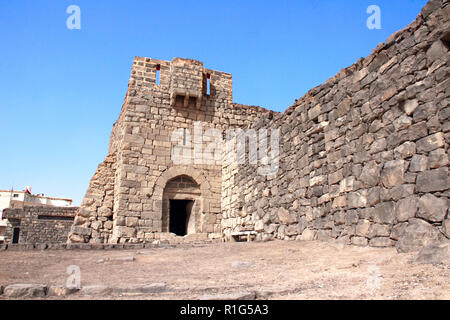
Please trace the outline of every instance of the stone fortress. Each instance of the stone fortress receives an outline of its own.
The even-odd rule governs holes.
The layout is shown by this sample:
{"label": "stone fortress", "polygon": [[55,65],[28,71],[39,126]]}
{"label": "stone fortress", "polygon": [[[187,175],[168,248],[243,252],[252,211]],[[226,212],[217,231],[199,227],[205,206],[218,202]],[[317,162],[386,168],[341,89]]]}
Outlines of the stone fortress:
{"label": "stone fortress", "polygon": [[[324,84],[313,89],[282,113],[233,103],[231,74],[204,68],[200,61],[177,58],[167,61],[138,57],[134,60],[128,89],[121,113],[112,130],[108,155],[93,177],[69,235],[69,243],[140,243],[171,239],[176,235],[196,239],[233,239],[243,235],[252,240],[317,240],[339,239],[350,244],[380,247],[397,246],[405,252],[410,248],[450,237],[448,155],[450,139],[450,52],[450,3],[446,0],[431,0],[409,26],[391,36],[366,58],[343,70]],[[278,170],[276,174],[262,176],[250,161],[240,164],[224,161],[174,163],[171,152],[181,143],[187,151],[209,146],[207,140],[200,146],[190,142],[199,122],[203,133],[211,129],[274,130],[280,131]],[[180,141],[173,142],[174,131],[179,132]]]}

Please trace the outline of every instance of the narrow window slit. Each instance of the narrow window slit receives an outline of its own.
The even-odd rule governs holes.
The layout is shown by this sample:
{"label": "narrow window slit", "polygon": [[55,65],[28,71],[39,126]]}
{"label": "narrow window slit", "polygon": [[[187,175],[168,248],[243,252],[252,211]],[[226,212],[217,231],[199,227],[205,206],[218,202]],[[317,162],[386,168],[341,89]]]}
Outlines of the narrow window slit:
{"label": "narrow window slit", "polygon": [[156,86],[159,86],[160,82],[160,65],[157,65],[156,68],[156,75],[155,82]]}
{"label": "narrow window slit", "polygon": [[210,74],[207,74],[207,77],[206,82],[207,80],[206,87],[206,94],[209,96],[211,93],[211,78]]}

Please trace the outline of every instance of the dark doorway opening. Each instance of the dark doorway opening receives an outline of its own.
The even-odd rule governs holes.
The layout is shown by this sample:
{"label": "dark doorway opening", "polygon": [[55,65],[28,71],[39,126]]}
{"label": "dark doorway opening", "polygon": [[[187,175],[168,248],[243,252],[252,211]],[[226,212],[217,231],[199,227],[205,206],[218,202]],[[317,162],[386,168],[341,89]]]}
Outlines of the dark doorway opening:
{"label": "dark doorway opening", "polygon": [[177,235],[178,236],[183,236],[187,235],[187,228],[189,219],[191,215],[192,205],[194,201],[190,200],[170,200],[170,207],[169,228],[169,232]]}
{"label": "dark doorway opening", "polygon": [[20,228],[14,228],[13,231],[13,236],[12,243],[14,244],[18,244],[19,242]]}

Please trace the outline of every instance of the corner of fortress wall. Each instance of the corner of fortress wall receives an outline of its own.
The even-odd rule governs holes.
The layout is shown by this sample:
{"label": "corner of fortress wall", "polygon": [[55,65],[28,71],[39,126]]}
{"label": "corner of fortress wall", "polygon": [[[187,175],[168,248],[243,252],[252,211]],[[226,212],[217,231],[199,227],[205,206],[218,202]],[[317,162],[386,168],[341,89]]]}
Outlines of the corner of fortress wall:
{"label": "corner of fortress wall", "polygon": [[[125,104],[112,132],[109,154],[93,178],[69,237],[69,242],[114,243],[153,241],[168,236],[168,208],[170,199],[177,195],[194,200],[192,228],[194,233],[205,234],[209,239],[224,238],[243,232],[254,232],[258,240],[277,239],[290,240],[338,239],[354,244],[380,247],[397,245],[405,250],[422,242],[449,236],[448,208],[449,78],[449,54],[448,49],[450,29],[448,1],[429,1],[414,22],[379,45],[368,57],[341,71],[322,85],[311,90],[282,114],[255,107],[242,106],[232,102],[232,79],[230,74],[204,68],[200,61],[179,58],[169,61],[135,57]],[[225,163],[212,165],[174,165],[170,157],[172,131],[182,128],[192,131],[194,122],[201,122],[205,130],[212,128],[223,130],[235,127],[259,129],[280,129],[280,161],[278,173],[273,176],[260,176],[254,166],[247,164],[237,166]],[[184,189],[183,179],[199,187],[192,191]],[[211,80],[211,95],[205,93],[207,79]],[[172,181],[178,183],[176,193],[170,194],[174,190]],[[160,83],[156,83],[158,72]]]}

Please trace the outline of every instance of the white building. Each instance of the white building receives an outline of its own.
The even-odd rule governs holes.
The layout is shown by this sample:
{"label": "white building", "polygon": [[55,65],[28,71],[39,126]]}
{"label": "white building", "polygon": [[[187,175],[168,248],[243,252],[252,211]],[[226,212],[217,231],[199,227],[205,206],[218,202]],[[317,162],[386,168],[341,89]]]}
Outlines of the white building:
{"label": "white building", "polygon": [[27,193],[23,191],[5,190],[0,190],[0,243],[4,242],[6,228],[8,224],[7,219],[4,219],[4,209],[10,208],[14,208],[26,206],[47,206],[68,207],[72,206],[72,199],[67,199],[47,197],[43,195],[34,195]]}

